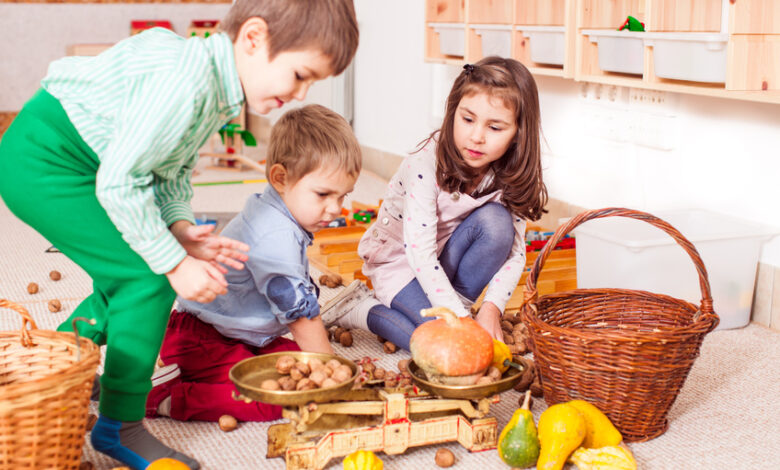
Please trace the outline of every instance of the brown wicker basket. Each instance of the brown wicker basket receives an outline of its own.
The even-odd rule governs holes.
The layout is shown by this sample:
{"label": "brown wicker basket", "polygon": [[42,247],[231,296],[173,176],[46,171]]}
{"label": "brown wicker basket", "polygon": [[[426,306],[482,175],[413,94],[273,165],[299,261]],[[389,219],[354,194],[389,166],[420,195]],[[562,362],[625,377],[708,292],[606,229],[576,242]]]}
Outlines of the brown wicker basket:
{"label": "brown wicker basket", "polygon": [[98,345],[89,340],[70,333],[39,330],[26,309],[7,300],[0,299],[0,307],[15,310],[23,319],[21,331],[0,331],[0,469],[79,469],[86,428],[88,408],[93,381],[100,357]]}
{"label": "brown wicker basket", "polygon": [[[549,405],[580,398],[592,403],[606,414],[620,431],[626,441],[645,441],[663,434],[668,427],[667,414],[678,394],[700,349],[703,337],[717,326],[719,319],[714,312],[706,270],[695,247],[669,224],[649,214],[623,208],[608,208],[581,213],[559,228],[545,246],[528,275],[521,314],[529,329],[536,366],[542,382],[545,399]],[[643,291],[616,289],[579,289],[537,297],[536,282],[545,261],[559,240],[577,226],[589,220],[612,216],[629,217],[646,222],[665,231],[689,254],[698,272],[702,298],[700,307],[672,297]]]}

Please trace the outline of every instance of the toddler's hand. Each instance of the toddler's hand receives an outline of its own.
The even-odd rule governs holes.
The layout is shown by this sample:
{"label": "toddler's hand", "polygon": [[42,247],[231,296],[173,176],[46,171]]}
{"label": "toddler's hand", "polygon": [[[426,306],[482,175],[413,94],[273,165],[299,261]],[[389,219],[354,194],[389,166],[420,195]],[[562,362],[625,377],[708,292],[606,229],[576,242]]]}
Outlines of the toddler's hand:
{"label": "toddler's hand", "polygon": [[503,341],[503,334],[501,328],[501,311],[491,302],[483,302],[476,316],[476,321],[495,339]]}
{"label": "toddler's hand", "polygon": [[190,256],[186,256],[175,268],[166,274],[172,287],[176,293],[185,299],[203,303],[207,303],[213,301],[217,295],[221,295],[227,293],[227,283],[222,273],[209,262],[196,259]]}
{"label": "toddler's hand", "polygon": [[249,249],[248,245],[229,238],[212,234],[215,226],[210,224],[197,226],[193,225],[186,221],[178,221],[171,225],[171,232],[191,257],[210,262],[224,274],[228,271],[218,264],[219,263],[227,265],[235,269],[243,269],[243,262],[248,259],[246,253]]}

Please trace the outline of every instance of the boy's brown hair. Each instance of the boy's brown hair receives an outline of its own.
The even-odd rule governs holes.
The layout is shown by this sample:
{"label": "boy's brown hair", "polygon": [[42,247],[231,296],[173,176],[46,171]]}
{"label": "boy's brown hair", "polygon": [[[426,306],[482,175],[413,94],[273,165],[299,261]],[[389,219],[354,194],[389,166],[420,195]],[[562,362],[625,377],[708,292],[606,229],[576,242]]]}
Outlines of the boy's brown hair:
{"label": "boy's brown hair", "polygon": [[273,59],[279,52],[313,49],[321,50],[330,59],[335,75],[339,74],[349,65],[357,49],[359,36],[353,1],[349,0],[236,0],[226,16],[220,23],[220,30],[228,34],[233,43],[241,27],[249,18],[261,17],[268,24],[269,38],[269,61]]}
{"label": "boy's brown hair", "polygon": [[271,167],[275,164],[280,164],[287,170],[290,180],[294,182],[323,165],[341,170],[352,176],[358,176],[362,165],[362,153],[358,142],[350,126],[345,119],[335,112],[321,105],[312,104],[286,112],[272,128],[266,163],[266,174],[270,174]]}

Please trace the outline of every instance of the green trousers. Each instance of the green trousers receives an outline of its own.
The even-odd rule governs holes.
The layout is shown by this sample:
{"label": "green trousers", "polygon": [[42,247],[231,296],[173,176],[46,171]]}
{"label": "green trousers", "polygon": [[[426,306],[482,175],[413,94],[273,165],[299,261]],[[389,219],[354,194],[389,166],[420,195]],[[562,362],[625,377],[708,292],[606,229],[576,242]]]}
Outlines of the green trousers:
{"label": "green trousers", "polygon": [[[76,308],[71,317],[82,316],[95,319],[97,323],[93,328],[81,322],[78,326],[81,334],[106,347],[104,373],[101,378],[100,412],[110,418],[122,421],[138,420],[144,418],[146,397],[151,387],[151,379],[175,295],[166,277],[152,272],[144,260],[125,242],[96,197],[96,175],[100,161],[75,129],[58,100],[43,90],[39,90],[20,112],[0,141],[0,195],[13,213],[36,230],[89,275],[93,282],[93,293]],[[70,318],[60,326],[59,330],[72,330]]]}

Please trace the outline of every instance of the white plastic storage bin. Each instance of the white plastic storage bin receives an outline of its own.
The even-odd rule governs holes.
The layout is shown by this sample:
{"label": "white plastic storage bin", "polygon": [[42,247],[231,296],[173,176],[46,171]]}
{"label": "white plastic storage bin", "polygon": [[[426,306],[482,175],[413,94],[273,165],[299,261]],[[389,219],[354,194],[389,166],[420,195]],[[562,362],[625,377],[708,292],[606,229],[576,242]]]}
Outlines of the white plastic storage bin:
{"label": "white plastic storage bin", "polygon": [[[576,258],[577,268],[577,283],[579,288],[618,288],[644,290],[686,300],[696,305],[702,301],[698,275],[690,257],[669,235],[657,228],[644,222],[622,217],[590,220],[574,229],[577,242]],[[720,317],[719,329],[737,328],[749,324],[757,265],[763,243],[780,232],[780,230],[717,213],[700,210],[680,210],[653,214],[669,223],[693,243],[700,255],[708,274],[715,311]]]}
{"label": "white plastic storage bin", "polygon": [[439,44],[441,54],[453,56],[464,56],[465,46],[465,24],[461,23],[429,23],[428,26],[433,28],[436,33],[439,34]]}
{"label": "white plastic storage bin", "polygon": [[563,65],[565,52],[565,41],[564,37],[565,31],[565,26],[516,26],[515,29],[521,32],[524,37],[529,38],[531,60],[536,63],[552,65]]}
{"label": "white plastic storage bin", "polygon": [[590,41],[598,45],[598,63],[601,70],[613,72],[642,75],[644,70],[644,51],[643,36],[647,33],[613,30],[583,30],[582,33],[589,36]]}
{"label": "white plastic storage bin", "polygon": [[653,52],[654,73],[658,77],[671,79],[713,83],[725,83],[726,77],[728,35],[715,33],[646,33],[645,45],[652,46]]}
{"label": "white plastic storage bin", "polygon": [[482,57],[493,56],[498,56],[507,58],[511,57],[511,25],[504,25],[482,24],[471,26],[475,33],[481,37],[482,53]]}

